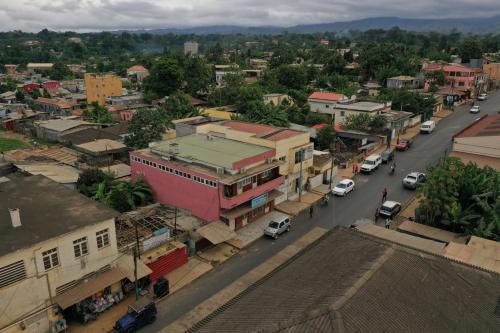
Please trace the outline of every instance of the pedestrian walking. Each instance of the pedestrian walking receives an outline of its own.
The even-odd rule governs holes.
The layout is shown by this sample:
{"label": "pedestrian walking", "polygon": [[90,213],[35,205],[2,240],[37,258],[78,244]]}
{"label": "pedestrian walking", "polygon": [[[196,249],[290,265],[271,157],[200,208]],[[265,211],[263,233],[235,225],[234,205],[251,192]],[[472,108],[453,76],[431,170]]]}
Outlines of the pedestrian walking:
{"label": "pedestrian walking", "polygon": [[387,218],[385,222],[385,228],[389,229],[391,224],[392,224],[392,220],[389,218]]}
{"label": "pedestrian walking", "polygon": [[387,188],[384,188],[382,195],[382,202],[385,202],[387,198],[388,193]]}
{"label": "pedestrian walking", "polygon": [[309,209],[309,214],[311,219],[313,216],[314,209],[312,204]]}
{"label": "pedestrian walking", "polygon": [[380,209],[376,208],[374,216],[375,218],[375,223],[377,223],[379,216],[379,210]]}

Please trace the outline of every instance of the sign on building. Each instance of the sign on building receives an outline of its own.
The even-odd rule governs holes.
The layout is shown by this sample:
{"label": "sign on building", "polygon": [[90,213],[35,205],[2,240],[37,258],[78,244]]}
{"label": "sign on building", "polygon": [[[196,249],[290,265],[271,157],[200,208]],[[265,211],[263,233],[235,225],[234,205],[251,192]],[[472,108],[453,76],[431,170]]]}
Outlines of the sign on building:
{"label": "sign on building", "polygon": [[251,204],[251,208],[253,208],[261,206],[265,204],[268,200],[268,194],[266,193],[264,194],[259,196],[253,199],[252,198]]}

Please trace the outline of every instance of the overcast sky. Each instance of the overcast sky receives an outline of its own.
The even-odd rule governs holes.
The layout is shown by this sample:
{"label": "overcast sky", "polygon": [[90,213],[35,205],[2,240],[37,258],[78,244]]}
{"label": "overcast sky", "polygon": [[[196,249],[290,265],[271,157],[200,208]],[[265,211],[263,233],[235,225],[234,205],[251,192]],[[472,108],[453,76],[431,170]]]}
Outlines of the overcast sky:
{"label": "overcast sky", "polygon": [[206,25],[230,25],[253,26],[265,25],[288,26],[299,24],[320,23],[350,20],[369,17],[384,16],[393,16],[417,18],[473,17],[485,17],[500,15],[500,0],[121,0],[0,0],[0,30],[5,31],[11,30],[38,31],[44,28],[60,31],[95,31],[104,30],[171,27],[190,27]]}

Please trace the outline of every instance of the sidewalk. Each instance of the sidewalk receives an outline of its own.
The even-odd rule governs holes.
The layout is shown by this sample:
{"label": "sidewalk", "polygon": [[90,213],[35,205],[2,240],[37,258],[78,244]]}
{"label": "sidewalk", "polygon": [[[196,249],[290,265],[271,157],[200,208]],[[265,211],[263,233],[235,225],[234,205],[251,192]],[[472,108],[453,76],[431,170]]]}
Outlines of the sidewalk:
{"label": "sidewalk", "polygon": [[264,230],[275,217],[276,217],[282,214],[277,211],[272,211],[267,214],[259,218],[251,223],[240,229],[236,231],[237,237],[225,242],[228,244],[238,249],[242,249],[246,247],[264,235]]}
{"label": "sidewalk", "polygon": [[317,240],[327,232],[325,229],[316,227],[306,234],[301,238],[281,251],[277,254],[269,259],[211,297],[200,304],[192,310],[181,317],[160,331],[166,333],[171,333],[184,332],[195,324],[220,307],[277,268],[291,258],[296,254]]}
{"label": "sidewalk", "polygon": [[303,211],[309,208],[313,204],[319,201],[324,195],[314,190],[310,192],[303,193],[300,202],[298,199],[292,200],[288,200],[281,203],[276,206],[276,210],[277,210],[292,216],[297,216]]}
{"label": "sidewalk", "polygon": [[[74,322],[69,323],[69,326],[66,332],[77,333],[85,333],[89,332],[96,333],[104,333],[112,331],[115,322],[127,313],[128,305],[135,303],[135,295],[131,293],[119,303],[107,310],[98,317],[96,321],[84,325]],[[165,276],[169,280],[170,286],[170,294],[174,293],[206,273],[213,269],[212,265],[203,262],[195,258],[190,258],[187,264],[184,265]],[[161,303],[161,299],[155,301]],[[151,291],[148,297],[152,296]]]}

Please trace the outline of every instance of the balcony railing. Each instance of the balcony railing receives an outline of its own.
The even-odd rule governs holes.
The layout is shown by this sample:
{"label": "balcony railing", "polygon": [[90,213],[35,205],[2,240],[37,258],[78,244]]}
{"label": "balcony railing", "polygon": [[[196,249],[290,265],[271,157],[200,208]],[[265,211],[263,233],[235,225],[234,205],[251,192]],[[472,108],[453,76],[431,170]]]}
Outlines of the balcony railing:
{"label": "balcony railing", "polygon": [[[241,193],[235,195],[231,197],[225,197],[224,193],[220,193],[221,199],[220,204],[222,209],[231,209],[252,199],[270,191],[274,189],[283,184],[285,180],[284,176],[280,176],[255,187]],[[223,190],[221,186],[221,192]]]}

